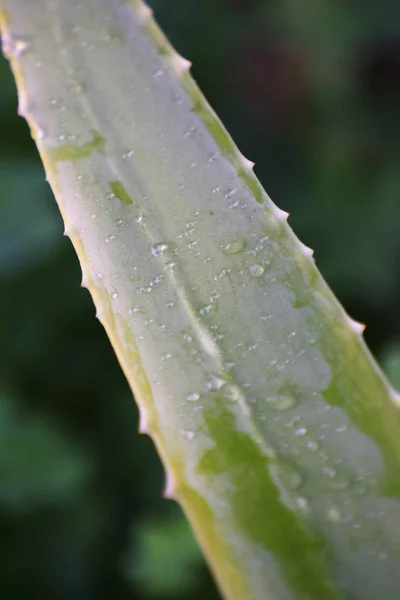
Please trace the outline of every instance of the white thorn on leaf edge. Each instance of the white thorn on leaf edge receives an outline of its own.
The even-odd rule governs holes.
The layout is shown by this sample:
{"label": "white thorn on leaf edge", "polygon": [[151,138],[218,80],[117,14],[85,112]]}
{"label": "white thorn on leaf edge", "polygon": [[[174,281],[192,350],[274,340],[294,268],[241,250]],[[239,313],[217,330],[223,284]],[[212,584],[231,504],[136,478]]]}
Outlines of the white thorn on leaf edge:
{"label": "white thorn on leaf edge", "polygon": [[21,118],[26,118],[28,113],[28,101],[26,95],[20,92],[18,96],[18,103],[17,112],[18,116],[23,117]]}
{"label": "white thorn on leaf edge", "polygon": [[13,43],[13,39],[9,31],[4,31],[2,35],[2,40],[1,48],[3,53],[7,58],[11,58],[12,56]]}
{"label": "white thorn on leaf edge", "polygon": [[171,60],[172,65],[175,71],[179,76],[183,75],[189,71],[192,65],[192,63],[188,60],[183,57],[179,54],[178,53],[174,53]]}
{"label": "white thorn on leaf edge", "polygon": [[173,480],[173,476],[166,470],[166,480],[163,492],[163,497],[166,499],[175,499],[174,488],[175,490],[175,488]]}
{"label": "white thorn on leaf edge", "polygon": [[299,240],[299,245],[304,255],[308,258],[312,258],[314,254],[314,250],[311,248],[307,246]]}
{"label": "white thorn on leaf edge", "polygon": [[140,2],[136,8],[140,22],[142,25],[147,23],[152,18],[153,14],[153,10],[148,5],[143,2]]}
{"label": "white thorn on leaf edge", "polygon": [[362,335],[366,327],[366,325],[357,321],[356,321],[350,317],[348,319],[350,328],[358,335]]}
{"label": "white thorn on leaf edge", "polygon": [[271,209],[275,217],[280,221],[287,221],[287,220],[290,215],[289,213],[281,209],[277,206],[271,201]]}
{"label": "white thorn on leaf edge", "polygon": [[140,434],[145,434],[150,435],[150,429],[148,424],[148,420],[144,410],[140,409],[139,423],[139,427],[138,429]]}
{"label": "white thorn on leaf edge", "polygon": [[256,163],[248,159],[242,154],[240,156],[240,160],[245,170],[251,170],[254,168],[255,164]]}

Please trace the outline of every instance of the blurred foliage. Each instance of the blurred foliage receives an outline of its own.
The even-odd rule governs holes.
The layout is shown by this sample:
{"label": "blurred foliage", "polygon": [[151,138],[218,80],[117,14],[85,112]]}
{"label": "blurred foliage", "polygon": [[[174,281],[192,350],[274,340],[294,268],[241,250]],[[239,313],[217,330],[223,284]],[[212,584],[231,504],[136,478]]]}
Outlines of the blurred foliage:
{"label": "blurred foliage", "polygon": [[128,552],[124,564],[124,568],[127,578],[139,584],[142,589],[155,596],[164,597],[178,593],[181,594],[186,593],[193,597],[198,580],[199,568],[203,562],[199,549],[191,531],[179,513],[168,520],[163,519],[144,521],[134,530],[132,544],[137,550],[137,559],[133,566]]}
{"label": "blurred foliage", "polygon": [[[162,500],[163,472],[150,439],[137,435],[137,411],[103,330],[96,320],[89,294],[80,288],[80,269],[69,241],[62,236],[63,226],[45,179],[41,164],[25,123],[16,116],[15,87],[6,62],[0,60],[0,597],[7,599],[101,600],[219,598],[181,513],[172,503]],[[320,269],[351,315],[368,323],[366,338],[396,385],[400,387],[400,224],[400,3],[385,0],[197,0],[154,0],[155,15],[178,50],[193,62],[193,74],[245,155],[257,162],[256,173],[279,206],[291,212],[290,223],[304,242],[315,248]]]}

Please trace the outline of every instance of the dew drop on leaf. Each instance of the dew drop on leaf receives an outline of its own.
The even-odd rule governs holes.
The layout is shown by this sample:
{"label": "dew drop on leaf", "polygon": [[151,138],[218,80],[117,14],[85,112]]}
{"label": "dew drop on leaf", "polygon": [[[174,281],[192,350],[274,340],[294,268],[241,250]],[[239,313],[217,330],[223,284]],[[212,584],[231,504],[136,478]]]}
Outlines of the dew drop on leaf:
{"label": "dew drop on leaf", "polygon": [[255,264],[250,266],[250,272],[253,277],[258,277],[262,276],[264,272],[264,268],[260,265],[259,264]]}
{"label": "dew drop on leaf", "polygon": [[183,437],[188,440],[192,440],[194,437],[195,433],[193,430],[189,429],[181,429],[180,432],[182,436]]}
{"label": "dew drop on leaf", "polygon": [[282,411],[288,410],[293,407],[296,403],[296,399],[292,395],[286,394],[282,394],[267,399],[267,406],[275,410]]}
{"label": "dew drop on leaf", "polygon": [[241,252],[244,248],[244,243],[243,239],[239,238],[235,239],[232,239],[226,242],[222,245],[222,250],[225,254],[230,255],[235,254]]}
{"label": "dew drop on leaf", "polygon": [[154,244],[151,251],[153,256],[156,257],[160,257],[165,253],[168,248],[168,246],[166,243],[160,242],[161,243]]}

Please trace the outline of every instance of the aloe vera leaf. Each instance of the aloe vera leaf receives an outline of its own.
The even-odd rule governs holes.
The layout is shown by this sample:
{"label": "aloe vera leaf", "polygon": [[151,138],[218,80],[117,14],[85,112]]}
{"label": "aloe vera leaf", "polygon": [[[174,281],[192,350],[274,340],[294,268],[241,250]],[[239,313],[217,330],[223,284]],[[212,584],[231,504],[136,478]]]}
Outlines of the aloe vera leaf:
{"label": "aloe vera leaf", "polygon": [[390,387],[362,340],[362,327],[347,316],[316,269],[311,254],[291,232],[284,213],[271,202],[253,172],[190,77],[189,64],[172,49],[141,1],[111,0],[1,0],[3,44],[17,79],[20,113],[28,120],[70,237],[81,262],[83,277],[141,410],[141,431],[151,434],[166,468],[166,495],[178,500],[187,514],[226,599],[398,599],[400,591],[400,544],[399,395]]}

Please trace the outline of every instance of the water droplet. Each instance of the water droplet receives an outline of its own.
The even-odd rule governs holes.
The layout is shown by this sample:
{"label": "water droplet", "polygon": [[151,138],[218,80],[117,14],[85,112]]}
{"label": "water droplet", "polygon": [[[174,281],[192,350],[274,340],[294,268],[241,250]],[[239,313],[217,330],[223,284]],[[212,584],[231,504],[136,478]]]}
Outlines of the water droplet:
{"label": "water droplet", "polygon": [[201,315],[205,315],[209,314],[212,308],[210,305],[206,305],[200,309],[200,313]]}
{"label": "water droplet", "polygon": [[234,362],[225,362],[224,365],[223,364],[225,370],[229,371],[233,369],[236,366]]}
{"label": "water droplet", "polygon": [[117,292],[113,292],[112,294],[111,292],[111,298],[115,300],[116,299],[118,298],[119,294]]}
{"label": "water droplet", "polygon": [[307,449],[312,452],[313,452],[317,451],[319,447],[317,443],[313,441],[308,441],[306,444]]}
{"label": "water droplet", "polygon": [[122,219],[118,219],[120,220],[116,221],[116,226],[119,227],[123,226],[125,223]]}
{"label": "water droplet", "polygon": [[176,265],[174,262],[169,262],[165,264],[164,269],[169,272],[173,272]]}
{"label": "water droplet", "polygon": [[260,265],[256,264],[250,266],[250,271],[252,276],[254,277],[258,277],[262,276],[264,272],[264,268]]}
{"label": "water droplet", "polygon": [[297,507],[301,510],[305,512],[308,512],[309,508],[309,504],[306,498],[299,496],[296,500]]}
{"label": "water droplet", "polygon": [[29,49],[30,45],[27,41],[22,39],[23,38],[19,38],[14,40],[13,47],[15,57],[19,58],[21,56],[26,53]]}
{"label": "water droplet", "polygon": [[168,248],[168,245],[165,243],[161,243],[154,244],[151,251],[153,256],[156,257],[161,257],[165,252]]}
{"label": "water droplet", "polygon": [[347,429],[347,424],[345,423],[335,429],[335,432],[340,433],[345,432]]}
{"label": "water droplet", "polygon": [[195,434],[196,433],[192,430],[190,429],[180,429],[180,432],[183,437],[188,440],[192,440],[194,438]]}
{"label": "water droplet", "polygon": [[209,379],[206,384],[207,389],[214,391],[221,389],[227,382],[226,381],[226,380],[221,377],[216,376],[212,375]]}
{"label": "water droplet", "polygon": [[55,97],[54,97],[49,100],[49,105],[53,107],[55,107],[59,105],[60,103],[60,99]]}
{"label": "water droplet", "polygon": [[237,191],[235,187],[234,189],[231,189],[224,193],[224,198],[227,200],[231,199],[231,198],[236,192]]}
{"label": "water droplet", "polygon": [[241,252],[244,248],[244,240],[240,238],[236,238],[238,239],[234,239],[230,240],[223,244],[222,249],[222,250],[225,254],[230,255],[235,254]]}
{"label": "water droplet", "polygon": [[224,387],[224,391],[223,393],[224,397],[231,401],[232,402],[238,402],[243,396],[243,392],[241,388],[239,386],[235,385],[227,385]]}
{"label": "water droplet", "polygon": [[336,477],[331,478],[324,483],[324,487],[325,487],[332,491],[340,491],[344,490],[349,487],[351,481],[347,478],[339,475],[334,476]]}
{"label": "water droplet", "polygon": [[166,303],[166,307],[168,308],[172,308],[174,306],[174,302],[170,301]]}
{"label": "water droplet", "polygon": [[105,242],[107,244],[111,243],[115,238],[115,236],[114,235],[110,235],[106,237]]}
{"label": "water droplet", "polygon": [[327,511],[327,513],[328,519],[332,521],[333,522],[339,522],[341,519],[341,515],[339,511],[336,507],[330,507]]}
{"label": "water droplet", "polygon": [[192,401],[190,402],[194,402],[198,400],[199,400],[200,396],[198,393],[191,393],[186,396],[187,400]]}
{"label": "water droplet", "polygon": [[219,294],[215,291],[213,291],[210,297],[210,301],[211,303],[215,303],[218,299],[219,298]]}
{"label": "water droplet", "polygon": [[278,476],[283,485],[288,488],[294,490],[299,488],[303,484],[302,478],[298,472],[294,470],[291,466],[287,465],[279,464],[276,470]]}
{"label": "water droplet", "polygon": [[144,223],[144,217],[143,215],[139,215],[139,216],[135,218],[135,220],[138,224],[143,225]]}
{"label": "water droplet", "polygon": [[183,334],[183,339],[187,342],[189,343],[193,341],[193,337],[186,333]]}
{"label": "water droplet", "polygon": [[307,429],[304,427],[299,427],[294,431],[294,435],[299,436],[303,436],[307,433]]}
{"label": "water droplet", "polygon": [[123,153],[122,158],[125,160],[132,158],[133,154],[134,156],[134,151],[131,149]]}
{"label": "water droplet", "polygon": [[130,308],[129,311],[130,314],[137,313],[143,314],[147,314],[145,310],[139,307],[132,307],[134,308]]}
{"label": "water droplet", "polygon": [[324,475],[329,478],[332,478],[336,476],[336,470],[328,466],[325,466],[322,470]]}
{"label": "water droplet", "polygon": [[267,399],[267,406],[275,410],[282,411],[288,410],[293,407],[296,403],[296,399],[292,395],[286,394],[282,394]]}

